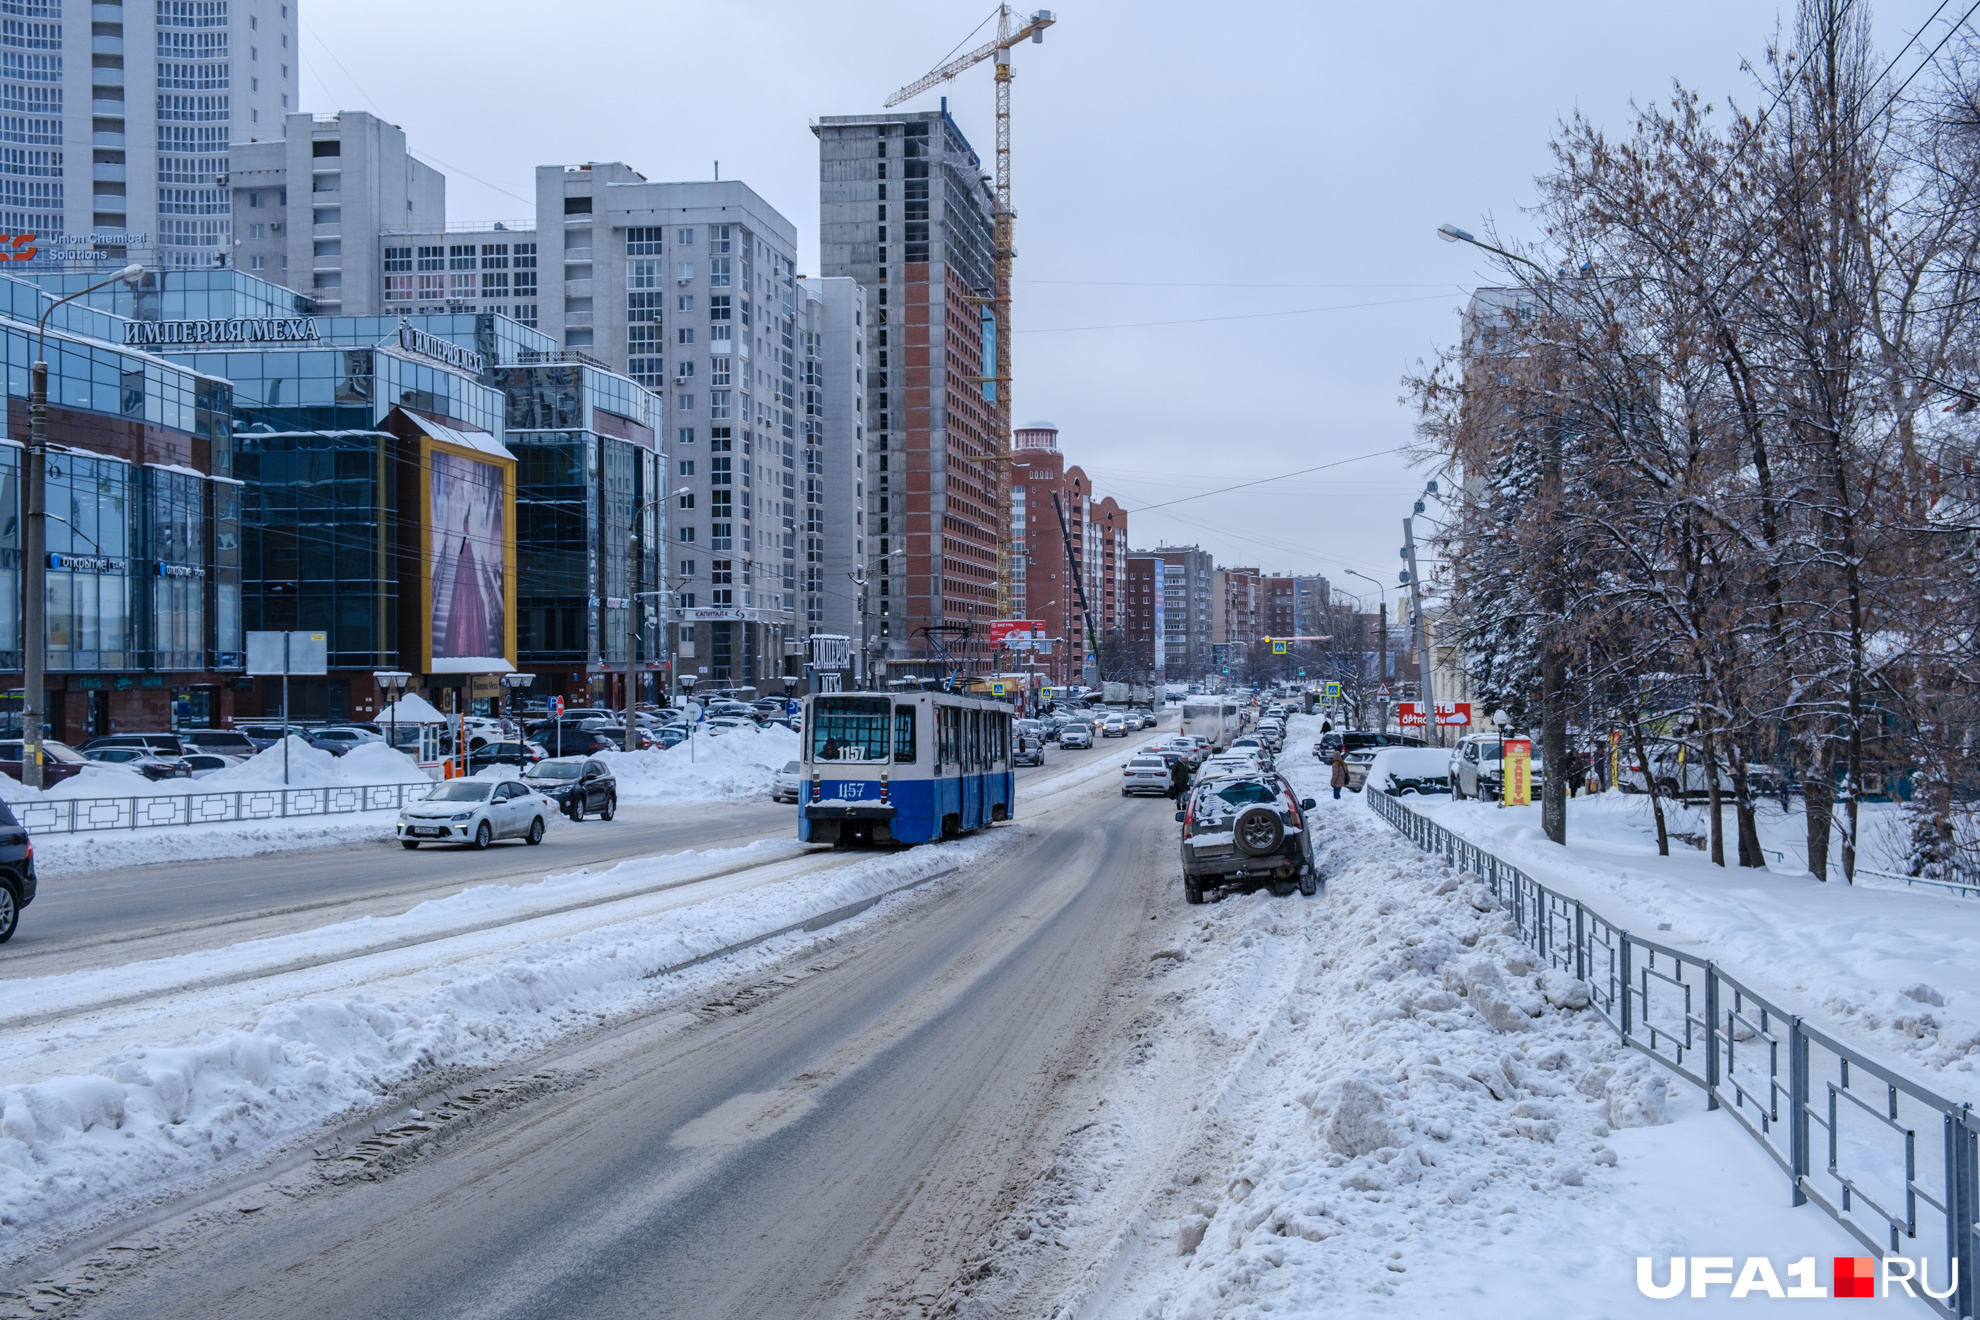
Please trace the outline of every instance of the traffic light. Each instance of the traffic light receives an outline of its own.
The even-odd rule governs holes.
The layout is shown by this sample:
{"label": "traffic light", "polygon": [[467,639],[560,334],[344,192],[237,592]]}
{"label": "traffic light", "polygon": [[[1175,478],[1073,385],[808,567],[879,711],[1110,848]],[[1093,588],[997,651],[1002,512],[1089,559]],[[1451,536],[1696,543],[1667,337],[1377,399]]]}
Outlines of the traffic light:
{"label": "traffic light", "polygon": [[1299,670],[1298,676],[1301,678],[1306,678],[1306,672],[1303,668]]}

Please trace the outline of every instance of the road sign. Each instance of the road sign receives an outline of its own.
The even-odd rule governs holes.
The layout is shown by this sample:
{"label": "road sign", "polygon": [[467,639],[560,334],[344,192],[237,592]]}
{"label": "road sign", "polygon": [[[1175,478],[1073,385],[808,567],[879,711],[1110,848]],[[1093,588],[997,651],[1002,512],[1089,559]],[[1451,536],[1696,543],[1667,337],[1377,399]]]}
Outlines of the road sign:
{"label": "road sign", "polygon": [[1449,727],[1469,727],[1472,722],[1472,706],[1470,702],[1447,703],[1438,702],[1436,706],[1437,725]]}
{"label": "road sign", "polygon": [[1385,683],[1378,686],[1376,693],[1377,699],[1388,699],[1392,694],[1389,686]]}
{"label": "road sign", "polygon": [[1336,681],[1326,683],[1324,689],[1325,698],[1330,701],[1338,701],[1341,696],[1341,684]]}
{"label": "road sign", "polygon": [[1282,655],[1287,653],[1288,646],[1286,642],[1281,640],[1276,640],[1272,642],[1272,653],[1276,655]]}

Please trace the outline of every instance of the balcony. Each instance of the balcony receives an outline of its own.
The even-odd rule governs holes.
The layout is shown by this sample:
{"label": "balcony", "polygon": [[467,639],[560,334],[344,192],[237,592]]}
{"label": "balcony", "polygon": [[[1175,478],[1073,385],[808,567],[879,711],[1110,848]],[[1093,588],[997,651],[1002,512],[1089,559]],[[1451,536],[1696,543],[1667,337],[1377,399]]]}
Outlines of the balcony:
{"label": "balcony", "polygon": [[564,320],[567,327],[590,327],[593,323],[593,311],[588,309],[580,311],[567,309],[564,315]]}
{"label": "balcony", "polygon": [[126,135],[122,132],[96,131],[92,137],[92,146],[99,148],[122,149],[126,148]]}
{"label": "balcony", "polygon": [[575,280],[567,280],[564,287],[566,297],[573,299],[590,299],[593,295],[593,281],[588,278]]}
{"label": "balcony", "polygon": [[94,67],[91,71],[92,85],[98,87],[123,87],[125,80],[125,72],[122,68]]}
{"label": "balcony", "polygon": [[110,163],[98,162],[93,164],[92,179],[99,181],[125,182],[126,178],[126,165],[119,163]]}

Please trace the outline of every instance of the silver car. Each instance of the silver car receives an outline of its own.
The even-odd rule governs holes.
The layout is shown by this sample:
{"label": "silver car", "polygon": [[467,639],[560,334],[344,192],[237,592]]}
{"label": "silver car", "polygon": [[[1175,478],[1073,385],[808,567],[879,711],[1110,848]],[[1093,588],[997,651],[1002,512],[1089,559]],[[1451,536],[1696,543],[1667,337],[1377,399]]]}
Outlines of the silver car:
{"label": "silver car", "polygon": [[1121,795],[1125,797],[1136,794],[1167,795],[1171,781],[1167,761],[1161,755],[1138,755],[1123,764],[1123,775],[1121,783]]}
{"label": "silver car", "polygon": [[773,776],[771,798],[777,802],[798,802],[801,790],[802,780],[800,763],[793,759]]}
{"label": "silver car", "polygon": [[438,785],[426,797],[402,808],[395,835],[408,851],[423,843],[462,843],[482,850],[500,838],[520,838],[532,846],[543,842],[547,819],[559,809],[555,801],[519,781],[475,778],[449,780]]}
{"label": "silver car", "polygon": [[1089,748],[1093,747],[1093,725],[1082,721],[1074,721],[1065,725],[1060,734],[1060,745],[1062,749]]}

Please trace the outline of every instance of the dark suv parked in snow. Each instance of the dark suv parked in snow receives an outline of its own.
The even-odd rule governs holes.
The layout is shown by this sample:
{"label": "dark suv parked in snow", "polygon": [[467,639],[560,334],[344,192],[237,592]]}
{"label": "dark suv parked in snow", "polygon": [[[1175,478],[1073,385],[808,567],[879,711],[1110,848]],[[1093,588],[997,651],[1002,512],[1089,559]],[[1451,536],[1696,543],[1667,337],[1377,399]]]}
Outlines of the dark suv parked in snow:
{"label": "dark suv parked in snow", "polygon": [[20,913],[34,898],[37,884],[31,839],[7,805],[0,801],[0,944],[10,939],[18,927]]}
{"label": "dark suv parked in snow", "polygon": [[1314,808],[1314,799],[1297,799],[1287,779],[1271,773],[1207,779],[1199,782],[1176,817],[1183,823],[1181,851],[1186,901],[1201,904],[1207,889],[1223,887],[1253,888],[1269,883],[1276,894],[1289,894],[1295,884],[1308,897],[1318,892],[1318,875],[1303,813]]}

